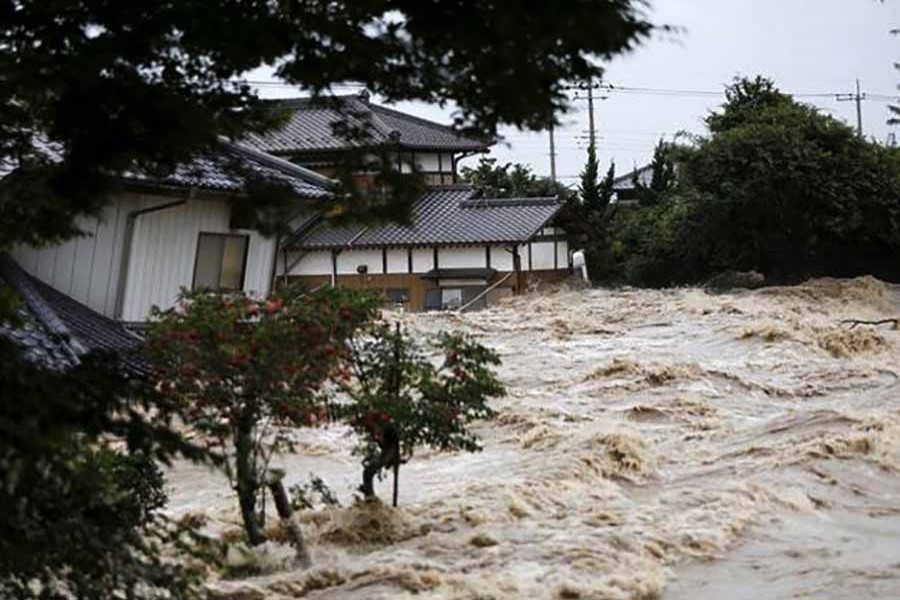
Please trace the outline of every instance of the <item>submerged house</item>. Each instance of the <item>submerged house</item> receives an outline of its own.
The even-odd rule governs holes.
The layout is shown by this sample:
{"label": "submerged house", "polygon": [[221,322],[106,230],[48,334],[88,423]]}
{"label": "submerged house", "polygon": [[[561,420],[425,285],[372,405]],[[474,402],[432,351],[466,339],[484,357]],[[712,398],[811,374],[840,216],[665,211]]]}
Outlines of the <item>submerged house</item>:
{"label": "submerged house", "polygon": [[[276,272],[280,281],[300,280],[314,286],[328,284],[379,290],[393,303],[404,304],[413,311],[487,305],[499,298],[519,292],[537,281],[557,281],[569,275],[571,258],[564,232],[552,224],[562,204],[557,198],[484,198],[479,191],[460,182],[458,167],[460,159],[489,150],[489,142],[459,135],[452,128],[372,103],[366,93],[323,100],[302,99],[283,102],[291,117],[283,128],[261,136],[252,136],[243,143],[332,177],[347,156],[370,152],[386,157],[403,173],[419,173],[428,187],[413,207],[411,223],[404,225],[334,227],[315,214],[297,220],[294,235],[281,246]],[[347,122],[367,134],[353,139],[341,134],[339,125]],[[362,187],[371,184],[371,172],[355,172],[356,183]]]}
{"label": "submerged house", "polygon": [[[451,128],[370,103],[364,95],[325,101],[297,100],[284,103],[292,117],[282,129],[234,143],[226,141],[166,174],[128,173],[116,179],[111,199],[100,218],[84,218],[77,224],[88,234],[51,247],[16,246],[3,258],[5,279],[26,300],[30,322],[75,340],[74,350],[111,343],[129,346],[124,326],[146,323],[152,307],[170,308],[183,288],[208,288],[266,295],[280,282],[298,280],[315,285],[344,285],[375,290],[413,310],[452,308],[469,303],[477,307],[524,289],[531,281],[560,279],[568,275],[570,255],[563,233],[551,225],[561,203],[555,198],[490,199],[459,182],[457,169],[460,158],[488,149],[485,142],[460,136]],[[331,227],[326,216],[311,212],[309,205],[332,195],[334,169],[348,153],[373,150],[396,161],[399,170],[420,173],[428,187],[415,204],[409,225]],[[246,228],[233,217],[232,200],[241,195],[248,177],[287,186],[297,199],[298,217],[290,224],[294,233],[283,241]],[[365,140],[339,134],[348,121],[366,129]],[[354,173],[363,187],[373,180],[371,172]]]}
{"label": "submerged house", "polygon": [[[232,200],[243,191],[246,176],[288,185],[300,201],[328,196],[329,179],[286,161],[226,142],[162,176],[152,176],[145,173],[128,173],[115,181],[111,198],[99,218],[82,218],[77,225],[87,234],[50,247],[15,246],[9,253],[7,271],[20,268],[25,274],[11,279],[37,291],[33,294],[20,294],[31,306],[29,299],[60,294],[108,322],[145,323],[153,306],[172,307],[182,288],[211,288],[265,295],[271,290],[277,242],[232,220]],[[37,315],[46,313],[38,305]]]}

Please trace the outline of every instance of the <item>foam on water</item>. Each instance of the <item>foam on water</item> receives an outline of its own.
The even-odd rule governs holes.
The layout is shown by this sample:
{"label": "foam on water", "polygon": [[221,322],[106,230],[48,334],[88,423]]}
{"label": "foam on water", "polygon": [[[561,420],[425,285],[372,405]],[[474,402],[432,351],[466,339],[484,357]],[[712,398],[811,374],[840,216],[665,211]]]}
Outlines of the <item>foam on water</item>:
{"label": "foam on water", "polygon": [[[847,327],[842,319],[876,319],[900,315],[899,289],[868,277],[851,280],[820,279],[794,286],[712,295],[699,290],[566,290],[512,299],[486,311],[461,315],[392,315],[423,335],[447,328],[468,331],[501,353],[509,396],[495,403],[500,417],[477,427],[485,450],[475,455],[420,453],[401,471],[400,509],[379,505],[311,511],[300,517],[311,543],[314,568],[215,585],[224,594],[260,591],[265,598],[375,599],[416,597],[451,599],[588,598],[655,599],[784,597],[802,592],[814,597],[896,598],[900,575],[900,333],[890,327]],[[288,472],[288,484],[317,472],[347,502],[361,472],[345,429],[298,431],[303,453],[278,459]],[[176,511],[204,510],[224,521],[238,522],[223,478],[180,465],[173,473]],[[851,558],[870,539],[889,560]],[[390,480],[384,481],[379,492],[389,495]]]}

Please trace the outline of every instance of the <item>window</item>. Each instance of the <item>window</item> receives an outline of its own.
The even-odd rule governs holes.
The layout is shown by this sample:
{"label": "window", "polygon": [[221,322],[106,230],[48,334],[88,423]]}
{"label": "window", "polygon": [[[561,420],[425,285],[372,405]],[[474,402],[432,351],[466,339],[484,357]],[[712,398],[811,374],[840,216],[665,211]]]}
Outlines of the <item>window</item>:
{"label": "window", "polygon": [[460,307],[463,302],[463,290],[460,288],[443,288],[441,291],[441,308],[446,310]]}
{"label": "window", "polygon": [[390,288],[385,290],[385,294],[388,300],[392,304],[407,304],[409,301],[409,294],[407,289],[403,288]]}
{"label": "window", "polygon": [[207,233],[199,233],[197,254],[195,263],[193,289],[198,289],[202,288],[227,291],[236,291],[243,288],[249,236]]}

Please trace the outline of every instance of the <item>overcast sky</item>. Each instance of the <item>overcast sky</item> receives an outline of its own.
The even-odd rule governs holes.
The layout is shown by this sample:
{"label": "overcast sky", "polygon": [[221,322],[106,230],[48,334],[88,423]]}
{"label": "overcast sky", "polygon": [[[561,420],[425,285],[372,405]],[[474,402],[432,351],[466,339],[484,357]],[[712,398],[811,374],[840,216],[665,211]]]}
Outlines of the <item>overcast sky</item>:
{"label": "overcast sky", "polygon": [[[798,97],[854,125],[857,121],[854,102],[838,102],[828,94],[853,92],[856,78],[860,78],[863,92],[881,95],[863,103],[864,133],[884,142],[893,129],[900,137],[900,127],[887,127],[887,96],[896,97],[900,73],[893,68],[893,61],[900,61],[900,36],[889,35],[891,29],[900,27],[900,0],[737,0],[651,0],[651,21],[680,27],[684,31],[674,36],[658,36],[637,50],[608,64],[605,82],[617,86],[686,91],[690,94],[613,92],[595,105],[599,156],[604,165],[614,158],[619,174],[648,161],[656,140],[683,130],[702,134],[704,114],[722,103],[722,96],[692,92],[719,92],[736,75],[764,75],[772,78],[784,92],[826,95]],[[556,131],[557,173],[562,182],[572,185],[584,162],[588,116],[585,101],[573,100],[574,111],[564,116],[564,126]],[[530,165],[537,174],[550,174],[548,134],[508,130],[503,131],[509,146],[497,146],[491,154],[503,162],[520,162]],[[410,102],[396,107],[421,116],[448,122],[453,111]],[[265,85],[260,93],[267,97],[291,96],[293,90]]]}

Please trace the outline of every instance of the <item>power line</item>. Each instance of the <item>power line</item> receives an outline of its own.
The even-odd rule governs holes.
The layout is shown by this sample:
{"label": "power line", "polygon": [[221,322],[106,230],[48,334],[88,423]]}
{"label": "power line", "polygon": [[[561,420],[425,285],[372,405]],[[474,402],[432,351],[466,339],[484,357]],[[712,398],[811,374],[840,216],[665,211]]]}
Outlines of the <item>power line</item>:
{"label": "power line", "polygon": [[549,128],[550,159],[551,179],[553,182],[557,182],[556,173],[556,155],[554,133],[554,126],[552,121]]}
{"label": "power line", "polygon": [[856,103],[857,121],[857,132],[859,137],[863,138],[862,111],[862,101],[867,99],[867,95],[860,92],[860,82],[858,78],[856,81],[856,94],[839,94],[835,96],[836,100],[839,102],[853,101]]}
{"label": "power line", "polygon": [[[610,84],[593,83],[589,86],[585,84],[573,85],[564,87],[565,91],[586,92],[593,90],[601,90],[612,93],[675,96],[720,97],[724,95],[724,90],[709,90],[666,88],[635,86],[625,86]],[[237,82],[260,86],[296,89],[303,87],[298,84],[293,84],[279,81],[263,80],[236,80]],[[793,92],[785,91],[784,93],[794,97],[817,98],[832,98],[841,93],[836,91],[826,92]],[[884,101],[898,101],[898,95],[871,93],[867,95],[872,99]],[[366,84],[349,82],[330,85],[330,88],[364,89]]]}

